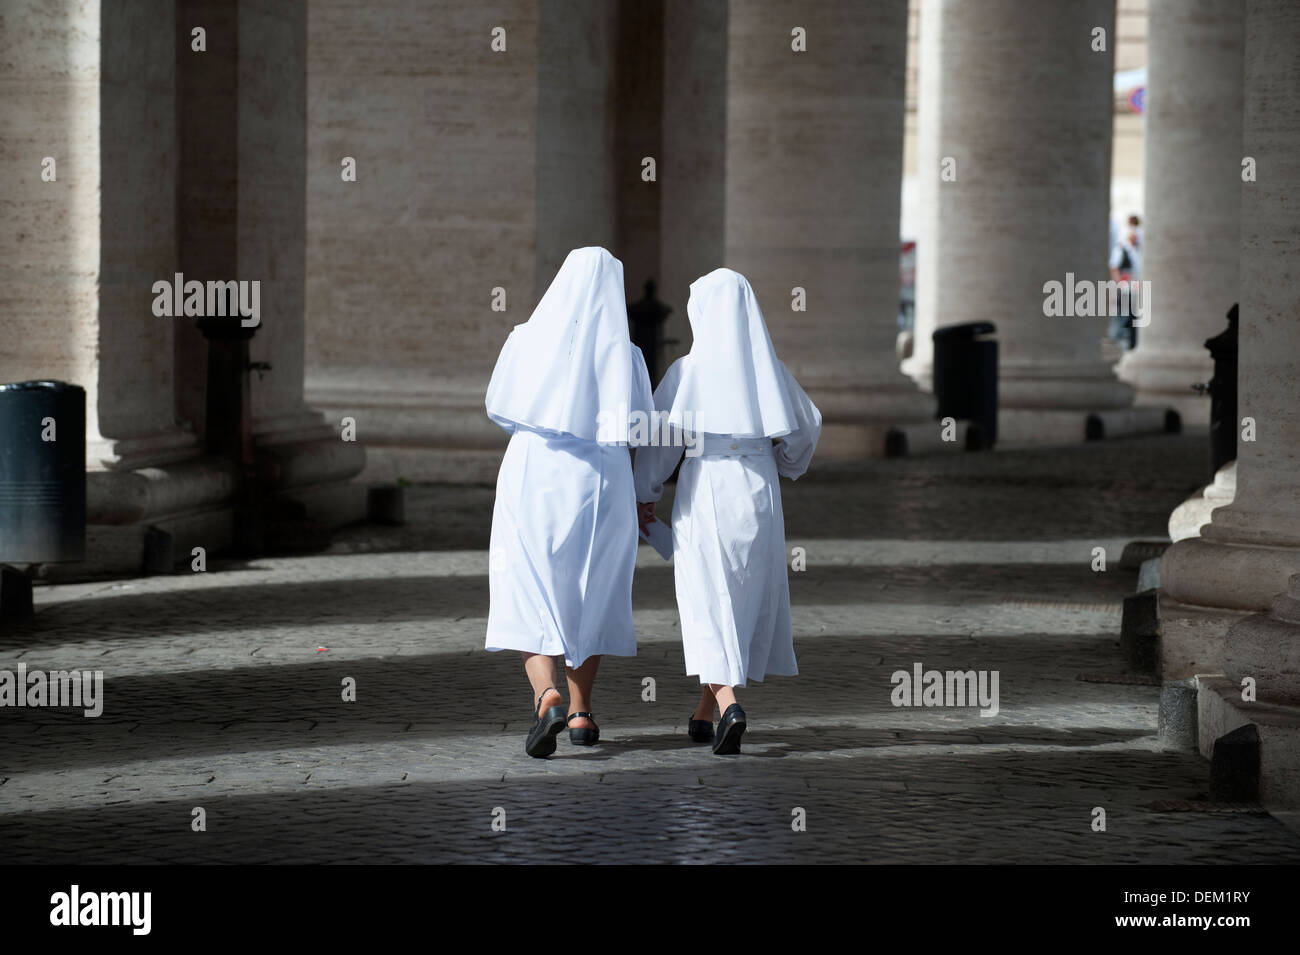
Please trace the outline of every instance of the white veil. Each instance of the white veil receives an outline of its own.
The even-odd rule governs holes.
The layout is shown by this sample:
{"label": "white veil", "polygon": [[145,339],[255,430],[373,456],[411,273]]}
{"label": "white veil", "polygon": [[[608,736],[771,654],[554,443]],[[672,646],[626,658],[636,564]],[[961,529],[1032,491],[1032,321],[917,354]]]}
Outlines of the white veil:
{"label": "white veil", "polygon": [[654,410],[644,360],[629,338],[622,263],[603,248],[591,247],[572,250],[528,321],[514,328],[503,347],[489,383],[485,405],[490,418],[510,433],[518,426],[566,433],[582,439],[612,443],[626,443],[628,436],[628,417],[637,412],[647,416]]}
{"label": "white veil", "polygon": [[786,370],[777,358],[760,309],[750,284],[741,274],[722,267],[692,282],[687,311],[693,335],[692,351],[680,361],[680,376],[669,413],[669,422],[688,431],[754,436],[777,437],[792,433],[798,426],[793,404],[786,387]]}

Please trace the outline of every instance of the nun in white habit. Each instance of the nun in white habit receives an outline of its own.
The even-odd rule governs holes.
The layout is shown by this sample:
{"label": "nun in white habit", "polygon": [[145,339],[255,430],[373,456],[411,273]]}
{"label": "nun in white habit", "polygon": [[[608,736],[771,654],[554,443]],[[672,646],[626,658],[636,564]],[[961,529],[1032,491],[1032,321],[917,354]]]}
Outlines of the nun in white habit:
{"label": "nun in white habit", "polygon": [[[687,310],[694,340],[690,353],[670,367],[653,395],[658,415],[666,414],[675,436],[683,432],[694,437],[678,477],[672,520],[675,579],[687,672],[703,684],[700,703],[690,721],[688,734],[695,742],[712,742],[715,754],[738,754],[746,720],[732,690],[770,675],[796,675],[785,557],[786,552],[779,475],[795,480],[807,470],[821,431],[821,414],[775,353],[752,288],[743,276],[723,267],[693,282]],[[654,506],[684,449],[676,442],[637,449],[634,473],[642,528],[654,517]],[[715,734],[712,725],[715,703],[723,712]]]}
{"label": "nun in white habit", "polygon": [[[546,757],[555,751],[557,733],[568,724],[572,743],[589,746],[600,734],[590,710],[591,690],[601,655],[633,656],[637,652],[630,598],[638,539],[629,445],[631,418],[652,412],[651,388],[643,356],[629,339],[622,264],[603,248],[581,248],[570,253],[527,323],[515,327],[504,344],[488,388],[485,407],[490,418],[512,435],[499,472],[492,523],[489,562],[490,605],[485,648],[521,650],[535,698],[535,719],[524,747],[530,756]],[[557,687],[557,658],[565,659],[569,691],[568,713]]]}

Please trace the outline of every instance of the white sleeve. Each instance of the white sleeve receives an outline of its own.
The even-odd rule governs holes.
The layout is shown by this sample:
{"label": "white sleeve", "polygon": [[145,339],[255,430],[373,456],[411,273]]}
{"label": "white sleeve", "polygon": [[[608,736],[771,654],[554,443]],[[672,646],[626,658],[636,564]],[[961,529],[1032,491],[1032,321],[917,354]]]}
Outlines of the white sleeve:
{"label": "white sleeve", "polygon": [[1119,269],[1123,259],[1122,252],[1122,248],[1121,244],[1117,242],[1112,248],[1109,259],[1109,268]]}
{"label": "white sleeve", "polygon": [[[638,502],[657,502],[662,496],[664,483],[676,467],[684,449],[683,444],[674,442],[667,444],[653,444],[636,448],[633,468],[634,482]],[[652,408],[665,413],[671,408],[680,378],[680,369],[677,362],[667,370],[653,396]],[[652,429],[653,434],[660,435],[668,428],[659,428],[657,424]],[[679,436],[674,428],[670,437],[675,438]]]}
{"label": "white sleeve", "polygon": [[778,473],[782,476],[795,480],[806,472],[819,439],[822,421],[820,412],[789,371],[782,363],[788,393],[795,412],[797,427],[795,431],[782,437],[774,450]]}
{"label": "white sleeve", "polygon": [[633,379],[630,398],[630,411],[643,411],[649,415],[655,408],[652,388],[643,354],[638,346],[630,344],[633,358]]}
{"label": "white sleeve", "polygon": [[664,446],[636,447],[633,471],[637,502],[658,502],[662,496],[664,483],[674,470],[683,451],[682,447]]}

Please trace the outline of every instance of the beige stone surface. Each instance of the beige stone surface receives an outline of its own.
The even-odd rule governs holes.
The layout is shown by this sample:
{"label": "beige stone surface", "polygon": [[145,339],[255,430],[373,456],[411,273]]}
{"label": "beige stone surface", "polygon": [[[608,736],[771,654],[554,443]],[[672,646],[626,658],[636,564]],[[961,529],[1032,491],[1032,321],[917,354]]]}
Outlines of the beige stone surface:
{"label": "beige stone surface", "polygon": [[1259,181],[1242,186],[1241,290],[1238,403],[1239,416],[1254,421],[1254,440],[1239,439],[1235,495],[1231,504],[1216,509],[1198,538],[1176,542],[1163,557],[1161,581],[1176,600],[1202,605],[1264,611],[1300,569],[1300,411],[1300,285],[1294,281],[1295,262],[1300,259],[1300,213],[1293,199],[1300,184],[1300,91],[1294,82],[1294,65],[1300,50],[1300,8],[1283,0],[1259,0],[1250,4],[1246,26],[1244,152],[1258,161]]}
{"label": "beige stone surface", "polygon": [[1254,724],[1260,736],[1260,802],[1271,810],[1300,810],[1300,708],[1258,702],[1250,703],[1241,701],[1241,687],[1233,680],[1222,677],[1203,677],[1198,679],[1198,742],[1201,754],[1208,759],[1212,756],[1215,740],[1244,725]]}
{"label": "beige stone surface", "polygon": [[[778,353],[821,409],[828,432],[840,427],[847,456],[876,453],[873,422],[902,423],[925,420],[934,404],[898,371],[894,350],[899,289],[898,234],[907,9],[903,0],[864,4],[836,2],[813,6],[765,0],[731,5],[727,24],[726,265],[746,275],[753,285]],[[792,30],[806,30],[807,52],[792,51]],[[794,311],[794,288],[806,290],[806,311]]]}
{"label": "beige stone surface", "polygon": [[686,307],[691,282],[725,263],[725,187],[727,124],[727,0],[665,0],[662,139],[663,152],[660,164],[661,270],[660,298],[674,309],[664,326],[664,336],[678,341],[665,352],[664,366],[689,351],[692,340]]}
{"label": "beige stone surface", "polygon": [[[918,255],[918,310],[921,315],[911,372],[924,380],[931,347],[923,341],[935,327],[972,321],[993,321],[999,330],[999,398],[1003,408],[1104,410],[1129,405],[1132,390],[1116,380],[1097,346],[1106,326],[1103,318],[1048,317],[1043,310],[1045,282],[1092,281],[1106,278],[1110,175],[1113,44],[1100,53],[1092,50],[1093,29],[1102,28],[1113,41],[1114,0],[1028,6],[1009,0],[969,4],[936,1],[922,7],[921,65],[939,63],[940,77],[921,80],[921,169],[923,246]],[[955,162],[955,180],[925,183],[926,176],[938,180],[943,159]]]}
{"label": "beige stone surface", "polygon": [[1210,403],[1192,393],[1191,384],[1209,381],[1214,367],[1203,342],[1226,328],[1225,314],[1238,297],[1238,246],[1241,230],[1242,91],[1245,8],[1238,0],[1151,0],[1152,29],[1148,42],[1150,90],[1146,115],[1145,227],[1142,254],[1142,279],[1152,284],[1151,324],[1138,330],[1138,347],[1123,357],[1119,375],[1136,386],[1139,400],[1174,404],[1187,421],[1208,422]]}
{"label": "beige stone surface", "polygon": [[[509,328],[528,319],[538,285],[538,198],[540,7],[525,0],[470,5],[409,0],[387,5],[384,17],[345,0],[311,3],[308,16],[306,383],[308,400],[328,410],[331,421],[352,415],[363,442],[417,447],[460,442],[461,420],[484,441],[500,440],[481,410],[488,377]],[[589,102],[564,101],[555,87],[548,102],[555,113],[581,123]],[[356,158],[357,180],[349,183],[340,178],[343,157]],[[491,51],[492,29],[505,28],[506,52]],[[494,287],[506,289],[506,312],[491,310]],[[559,161],[562,144],[554,142],[551,159]]]}
{"label": "beige stone surface", "polygon": [[[0,52],[0,143],[0,201],[5,227],[0,233],[0,308],[6,332],[0,345],[0,382],[56,378],[86,389],[87,465],[91,469],[170,460],[193,453],[193,438],[177,429],[172,394],[172,324],[151,314],[153,281],[172,276],[174,260],[173,14],[168,3],[91,3],[68,1],[6,9]],[[54,159],[54,182],[41,179],[45,157]]]}

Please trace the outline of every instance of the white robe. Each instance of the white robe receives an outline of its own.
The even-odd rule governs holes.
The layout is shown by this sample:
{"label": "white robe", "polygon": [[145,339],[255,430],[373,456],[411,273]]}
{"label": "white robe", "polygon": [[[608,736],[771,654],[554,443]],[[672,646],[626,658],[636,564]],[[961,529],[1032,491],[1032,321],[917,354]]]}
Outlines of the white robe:
{"label": "white robe", "polygon": [[567,667],[578,667],[595,654],[636,655],[630,596],[638,541],[628,438],[631,416],[650,412],[653,400],[643,356],[628,338],[621,264],[603,249],[580,249],[571,253],[530,319],[511,333],[498,360],[485,402],[489,416],[512,435],[498,475],[489,554],[490,605],[485,647],[489,650],[511,649],[564,657]]}
{"label": "white robe", "polygon": [[[744,687],[749,679],[761,682],[767,675],[797,675],[790,612],[783,514],[778,475],[796,479],[806,471],[820,434],[821,414],[783,364],[777,362],[794,418],[794,428],[775,443],[768,436],[702,435],[701,455],[686,457],[679,473],[672,515],[676,589],[687,674],[699,676],[700,682]],[[684,449],[680,446],[638,447],[634,471],[638,501],[657,501]],[[669,368],[653,397],[659,410],[672,408],[682,376],[683,358]]]}
{"label": "white robe", "polygon": [[489,564],[490,605],[486,643],[487,650],[512,649],[565,657],[566,666],[579,667],[591,654],[636,655],[636,641],[632,617],[631,594],[637,543],[635,500],[628,449],[567,436],[518,428],[511,439],[499,474],[492,523]]}

